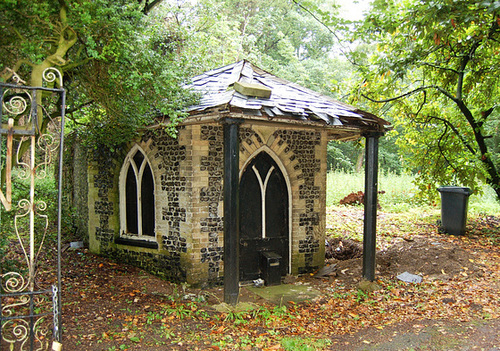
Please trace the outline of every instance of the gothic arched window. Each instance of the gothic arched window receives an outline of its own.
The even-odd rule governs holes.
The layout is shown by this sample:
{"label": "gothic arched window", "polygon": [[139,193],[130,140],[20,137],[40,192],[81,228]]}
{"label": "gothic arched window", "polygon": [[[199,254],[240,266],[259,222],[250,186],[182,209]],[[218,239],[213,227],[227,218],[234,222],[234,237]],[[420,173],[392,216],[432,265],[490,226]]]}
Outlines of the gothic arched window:
{"label": "gothic arched window", "polygon": [[125,159],[121,173],[120,186],[121,230],[122,236],[131,237],[137,237],[147,240],[155,240],[155,198],[154,194],[155,190],[153,173],[149,162],[144,152],[136,145],[129,153]]}

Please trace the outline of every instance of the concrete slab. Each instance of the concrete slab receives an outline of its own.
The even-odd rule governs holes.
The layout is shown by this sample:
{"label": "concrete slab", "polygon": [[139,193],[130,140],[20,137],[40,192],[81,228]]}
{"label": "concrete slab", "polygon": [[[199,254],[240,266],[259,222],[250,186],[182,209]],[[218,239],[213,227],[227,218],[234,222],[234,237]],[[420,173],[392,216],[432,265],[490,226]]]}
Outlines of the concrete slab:
{"label": "concrete slab", "polygon": [[279,285],[266,287],[244,287],[251,292],[272,303],[279,304],[290,302],[300,302],[313,299],[321,295],[321,292],[307,285],[283,284]]}

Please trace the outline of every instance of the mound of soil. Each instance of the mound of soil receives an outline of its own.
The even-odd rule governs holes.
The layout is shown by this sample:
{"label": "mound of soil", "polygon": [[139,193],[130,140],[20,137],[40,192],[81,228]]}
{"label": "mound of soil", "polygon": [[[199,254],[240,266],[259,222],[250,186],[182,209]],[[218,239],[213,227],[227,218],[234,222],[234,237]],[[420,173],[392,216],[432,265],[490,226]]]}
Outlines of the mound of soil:
{"label": "mound of soil", "polygon": [[[468,252],[455,245],[440,241],[436,241],[424,236],[417,236],[409,240],[402,240],[385,250],[376,252],[376,273],[378,277],[392,278],[404,272],[415,274],[428,278],[446,280],[459,274],[478,277],[482,276],[483,272],[480,265],[476,264],[473,256]],[[348,283],[357,284],[362,276],[362,244],[346,238],[333,238],[328,241],[326,259],[326,265],[335,267],[329,270],[329,275]]]}
{"label": "mound of soil", "polygon": [[344,260],[362,257],[362,245],[359,243],[351,239],[334,237],[330,239],[325,242],[325,256],[327,265],[331,259],[338,260]]}
{"label": "mound of soil", "polygon": [[479,276],[483,273],[480,267],[473,263],[474,261],[470,253],[456,246],[452,246],[447,244],[422,238],[418,238],[410,242],[404,241],[380,253],[377,267],[382,275],[396,275],[406,271],[418,275],[445,279],[463,273],[471,274]]}

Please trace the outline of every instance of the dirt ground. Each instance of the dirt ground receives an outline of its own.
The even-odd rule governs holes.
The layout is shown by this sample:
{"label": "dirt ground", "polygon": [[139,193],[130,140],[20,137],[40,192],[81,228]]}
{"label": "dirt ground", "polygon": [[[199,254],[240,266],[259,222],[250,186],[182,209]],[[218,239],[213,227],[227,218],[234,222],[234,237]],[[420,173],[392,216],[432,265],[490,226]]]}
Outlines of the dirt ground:
{"label": "dirt ground", "polygon": [[[328,214],[329,243],[324,274],[287,277],[287,283],[310,286],[321,293],[319,297],[309,302],[276,306],[242,287],[240,301],[252,305],[253,312],[235,310],[218,312],[214,308],[223,302],[223,289],[219,287],[203,290],[166,282],[137,268],[121,264],[90,253],[85,249],[63,251],[63,350],[446,350],[500,350],[500,251],[500,218],[492,216],[480,216],[469,220],[467,234],[461,238],[440,233],[434,215],[416,217],[380,213],[376,274],[377,290],[372,292],[360,289],[362,264],[361,245],[356,235],[362,232],[362,209],[347,207],[334,207]],[[423,278],[422,284],[404,283],[396,278],[403,272],[418,275]]]}
{"label": "dirt ground", "polygon": [[[217,312],[212,308],[223,301],[223,288],[200,290],[165,282],[134,267],[126,266],[92,254],[85,250],[67,250],[64,255],[64,350],[75,350],[311,350],[320,349],[343,350],[500,350],[499,294],[500,288],[498,237],[500,221],[497,217],[481,217],[471,220],[465,237],[454,237],[441,233],[432,219],[401,219],[400,223],[389,215],[381,215],[379,225],[381,234],[377,254],[377,280],[382,292],[366,293],[360,303],[359,286],[362,266],[361,245],[348,231],[358,232],[362,221],[362,210],[354,208],[336,208],[332,215],[335,225],[328,228],[340,236],[330,239],[328,251],[336,253],[339,259],[328,256],[325,263],[331,268],[321,279],[310,275],[290,278],[290,283],[309,285],[323,293],[316,300],[287,309],[294,321],[273,315],[263,323],[251,321],[257,315]],[[270,311],[277,308],[243,287],[240,300]],[[403,271],[423,277],[422,285],[402,283],[395,277]],[[283,346],[286,336],[306,341],[303,346]],[[297,333],[290,323],[303,324],[302,332]],[[327,340],[326,344],[314,341]]]}
{"label": "dirt ground", "polygon": [[[384,277],[395,277],[403,272],[407,272],[433,279],[447,280],[456,275],[464,272],[473,277],[482,277],[483,267],[472,259],[471,253],[449,242],[444,242],[423,236],[416,235],[409,239],[404,239],[383,251],[379,251],[376,260],[376,275]],[[331,246],[342,258],[349,257],[349,253],[353,252],[359,257],[339,260],[334,258],[326,260],[326,264],[332,264],[336,266],[334,277],[352,285],[357,283],[362,273],[362,244],[348,239],[341,239],[335,238]]]}
{"label": "dirt ground", "polygon": [[[154,315],[157,307],[170,304],[173,298],[205,296],[204,306],[217,305],[223,300],[223,290],[219,288],[204,290],[191,289],[165,282],[134,267],[120,265],[107,259],[91,254],[85,250],[67,252],[64,260],[66,268],[64,298],[64,350],[239,350],[238,345],[225,348],[207,343],[203,336],[219,328],[216,322],[218,313],[208,308],[209,320],[165,317],[162,321],[166,327],[162,329],[155,327],[155,321],[148,323],[148,315]],[[392,324],[382,329],[375,326],[360,329],[351,333],[329,334],[332,344],[323,348],[333,350],[500,350],[500,318],[478,319],[464,321],[437,318],[406,320]],[[483,268],[470,263],[471,254],[453,245],[435,244],[420,238],[414,241],[402,243],[381,254],[378,275],[391,276],[403,270],[415,271],[410,261],[414,259],[420,263],[419,273],[434,275],[438,278],[447,278],[463,271],[464,266],[474,276],[481,276]],[[354,286],[358,284],[361,270],[361,258],[334,262],[338,265],[337,274],[327,279],[320,279],[309,276],[296,278],[295,284],[308,284],[324,293],[323,299],[328,298],[331,281],[342,282]],[[241,301],[254,303],[260,306],[266,306],[266,301],[243,288],[241,292]],[[445,275],[431,263],[445,261]],[[278,348],[257,346],[246,350],[282,350]],[[172,343],[161,341],[170,332]],[[452,296],[442,304],[455,304]],[[141,334],[141,342],[133,342],[134,336]],[[323,304],[321,299],[312,303]],[[496,290],[500,290],[498,279]],[[408,251],[412,252],[409,260]],[[183,340],[183,335],[190,336]],[[478,304],[477,309],[484,308]]]}

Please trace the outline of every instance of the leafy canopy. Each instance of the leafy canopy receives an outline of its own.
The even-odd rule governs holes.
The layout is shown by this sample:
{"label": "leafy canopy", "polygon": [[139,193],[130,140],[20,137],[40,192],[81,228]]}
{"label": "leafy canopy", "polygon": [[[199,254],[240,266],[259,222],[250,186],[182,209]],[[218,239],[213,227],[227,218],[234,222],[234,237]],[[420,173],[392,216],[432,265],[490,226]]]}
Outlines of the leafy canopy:
{"label": "leafy canopy", "polygon": [[374,0],[371,11],[357,33],[356,37],[377,46],[367,65],[359,67],[365,81],[359,89],[363,96],[378,106],[381,115],[393,120],[401,128],[399,144],[404,152],[408,168],[417,172],[417,183],[424,196],[431,198],[436,195],[435,187],[441,185],[462,185],[478,189],[482,181],[492,185],[500,199],[500,164],[498,156],[500,116],[498,111],[500,66],[500,16],[500,1],[484,0],[434,0],[430,1],[408,0]]}
{"label": "leafy canopy", "polygon": [[185,33],[185,46],[193,62],[197,62],[198,73],[246,59],[260,67],[286,79],[324,93],[331,94],[333,85],[345,75],[344,63],[329,54],[336,47],[336,41],[329,29],[320,23],[308,12],[309,8],[317,9],[322,8],[330,13],[336,13],[336,7],[333,0],[324,1],[316,0],[301,1],[302,7],[292,1],[284,0],[269,1],[265,0],[199,0],[195,2],[187,0],[179,0],[177,10],[165,14],[178,31]]}
{"label": "leafy canopy", "polygon": [[[21,77],[29,77],[26,84],[41,85],[41,72],[48,67],[57,67],[62,71],[68,98],[67,102],[68,114],[77,130],[85,134],[85,140],[95,147],[102,145],[114,148],[133,138],[141,128],[153,123],[156,116],[168,115],[174,124],[178,120],[180,108],[192,102],[192,96],[182,88],[185,79],[189,74],[189,65],[183,52],[181,33],[171,29],[149,4],[128,0],[7,0],[0,3],[0,49],[2,53],[0,60],[1,80],[8,81],[14,73]],[[159,1],[152,2],[156,6]]]}

